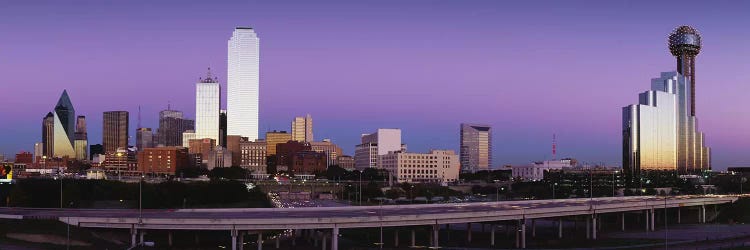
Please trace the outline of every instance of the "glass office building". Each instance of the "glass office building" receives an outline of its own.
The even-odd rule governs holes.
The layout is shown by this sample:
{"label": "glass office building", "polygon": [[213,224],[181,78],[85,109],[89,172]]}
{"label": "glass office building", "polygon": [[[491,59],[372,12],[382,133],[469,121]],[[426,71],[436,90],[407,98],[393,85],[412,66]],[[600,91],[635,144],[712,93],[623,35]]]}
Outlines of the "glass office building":
{"label": "glass office building", "polygon": [[245,27],[237,27],[228,42],[228,57],[227,100],[227,135],[238,135],[242,137],[247,137],[250,142],[258,139],[259,127],[259,43],[259,39],[253,28]]}
{"label": "glass office building", "polygon": [[491,128],[489,125],[471,124],[462,123],[460,130],[460,156],[461,172],[468,172],[472,173],[477,171],[488,170],[492,165],[492,141]]}

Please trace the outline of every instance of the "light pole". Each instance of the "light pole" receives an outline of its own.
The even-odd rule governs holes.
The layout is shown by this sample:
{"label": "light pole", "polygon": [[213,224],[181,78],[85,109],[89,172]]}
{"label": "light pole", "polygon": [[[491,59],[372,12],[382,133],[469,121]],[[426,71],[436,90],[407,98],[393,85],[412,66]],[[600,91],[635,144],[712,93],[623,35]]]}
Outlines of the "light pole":
{"label": "light pole", "polygon": [[142,223],[142,186],[144,175],[141,175],[141,177],[139,181],[139,223]]}
{"label": "light pole", "polygon": [[552,199],[556,199],[555,187],[559,184],[555,182],[552,186],[552,191],[553,189],[552,196],[553,196]]}
{"label": "light pole", "polygon": [[414,200],[413,193],[414,185],[410,185],[410,202],[412,205]]}
{"label": "light pole", "polygon": [[63,177],[62,173],[59,173],[58,176],[60,179],[60,208],[63,208]]}
{"label": "light pole", "polygon": [[358,202],[361,207],[362,203],[362,175],[363,171],[360,171],[359,174],[359,183]]}

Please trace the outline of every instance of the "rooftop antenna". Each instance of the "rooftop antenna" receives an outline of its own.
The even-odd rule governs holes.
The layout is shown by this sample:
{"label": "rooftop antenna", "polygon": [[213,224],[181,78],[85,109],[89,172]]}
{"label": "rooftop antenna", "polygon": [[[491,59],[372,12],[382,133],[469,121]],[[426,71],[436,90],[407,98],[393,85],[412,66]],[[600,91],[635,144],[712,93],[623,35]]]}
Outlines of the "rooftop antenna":
{"label": "rooftop antenna", "polygon": [[552,145],[552,157],[553,159],[551,160],[556,160],[556,136],[553,132]]}
{"label": "rooftop antenna", "polygon": [[168,109],[166,110],[171,110],[171,103],[172,102],[168,101]]}

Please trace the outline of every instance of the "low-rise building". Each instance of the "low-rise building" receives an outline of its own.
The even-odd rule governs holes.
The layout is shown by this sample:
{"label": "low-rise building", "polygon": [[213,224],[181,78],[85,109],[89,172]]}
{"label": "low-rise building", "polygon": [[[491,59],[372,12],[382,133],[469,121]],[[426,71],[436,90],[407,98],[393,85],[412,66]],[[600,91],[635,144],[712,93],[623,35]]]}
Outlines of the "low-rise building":
{"label": "low-rise building", "polygon": [[189,166],[188,153],[188,149],[181,147],[160,147],[158,148],[147,148],[138,153],[138,170],[145,174],[158,175],[175,175],[176,171],[182,168]]}
{"label": "low-rise building", "polygon": [[325,153],[318,152],[312,151],[300,151],[293,154],[293,165],[291,171],[295,175],[320,173],[326,171],[327,167],[326,163],[327,161],[327,157]]}
{"label": "low-rise building", "polygon": [[247,141],[242,141],[239,143],[240,153],[240,162],[239,166],[246,169],[251,171],[254,174],[267,174],[267,144],[265,140],[260,139],[253,142]]}
{"label": "low-rise building", "polygon": [[207,163],[207,168],[210,170],[214,168],[221,167],[232,167],[232,153],[226,149],[220,146],[218,146],[208,154]]}
{"label": "low-rise building", "polygon": [[400,151],[393,151],[380,157],[381,167],[389,172],[392,177],[399,182],[445,183],[456,182],[459,177],[460,164],[458,155],[452,150],[432,150],[428,153],[411,153]]}
{"label": "low-rise building", "polygon": [[337,157],[337,165],[342,168],[346,170],[351,171],[355,170],[355,161],[353,157],[348,155],[341,155]]}
{"label": "low-rise building", "polygon": [[524,181],[538,181],[544,179],[544,173],[551,170],[559,170],[565,168],[570,168],[575,167],[576,163],[575,159],[563,159],[559,160],[551,160],[539,162],[534,162],[528,165],[523,165],[511,166],[512,172],[512,178]]}

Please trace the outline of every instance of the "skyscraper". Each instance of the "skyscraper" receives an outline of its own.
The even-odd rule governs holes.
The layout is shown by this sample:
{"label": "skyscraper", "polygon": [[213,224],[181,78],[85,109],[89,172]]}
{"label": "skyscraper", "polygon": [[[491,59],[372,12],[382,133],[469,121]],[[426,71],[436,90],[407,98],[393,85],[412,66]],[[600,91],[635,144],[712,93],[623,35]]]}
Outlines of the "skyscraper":
{"label": "skyscraper", "polygon": [[52,112],[48,112],[48,114],[43,118],[42,133],[43,156],[52,157],[54,153],[54,116]]}
{"label": "skyscraper", "polygon": [[85,116],[78,116],[76,120],[75,140],[74,143],[75,151],[77,160],[88,160],[88,147],[87,132],[86,121]]}
{"label": "skyscraper", "polygon": [[308,114],[304,117],[295,117],[292,121],[291,126],[292,136],[292,140],[303,142],[310,142],[314,141],[313,138],[313,132],[312,128],[313,125],[311,115]]}
{"label": "skyscraper", "polygon": [[153,133],[151,128],[138,128],[136,131],[136,147],[140,153],[140,151],[142,151],[147,148],[151,148],[154,146],[153,143]]}
{"label": "skyscraper", "polygon": [[72,158],[76,157],[74,148],[75,132],[75,110],[65,89],[59,99],[55,107],[53,112],[49,112],[43,119],[42,134],[42,141],[44,145],[44,155],[50,157],[67,157]]}
{"label": "skyscraper", "polygon": [[164,146],[182,146],[183,144],[182,133],[188,130],[194,130],[194,122],[195,121],[183,118],[183,112],[169,109],[160,111],[159,116],[159,126],[157,130],[158,140],[154,143]]}
{"label": "skyscraper", "polygon": [[663,72],[659,78],[652,79],[651,90],[639,94],[639,104],[630,105],[623,108],[623,168],[631,183],[638,181],[642,171],[657,170],[672,170],[684,174],[710,169],[710,148],[705,147],[703,134],[695,130],[696,118],[689,114],[689,93],[690,85],[689,78],[676,72]]}
{"label": "skyscraper", "polygon": [[118,148],[127,150],[128,144],[129,115],[127,111],[108,111],[103,113],[103,145],[105,153],[113,153],[117,152]]}
{"label": "skyscraper", "polygon": [[259,109],[259,38],[253,29],[248,27],[236,27],[228,43],[228,63],[227,94],[227,110],[228,118],[227,122],[228,135],[238,135],[243,137],[247,137],[251,141],[258,139]]}
{"label": "skyscraper", "polygon": [[363,170],[370,167],[379,167],[378,160],[379,156],[385,155],[394,151],[404,150],[406,146],[401,143],[401,129],[377,129],[377,131],[371,134],[365,134],[361,135],[361,144],[355,146],[355,168],[359,170]]}
{"label": "skyscraper", "polygon": [[492,157],[492,139],[491,128],[489,125],[471,124],[462,123],[460,130],[460,155],[461,171],[471,173],[482,170],[487,170],[491,167]]}
{"label": "skyscraper", "polygon": [[221,92],[219,83],[216,78],[212,76],[209,68],[206,78],[200,79],[196,86],[196,112],[195,129],[196,137],[201,139],[206,138],[214,139],[215,142],[220,142],[220,108]]}

